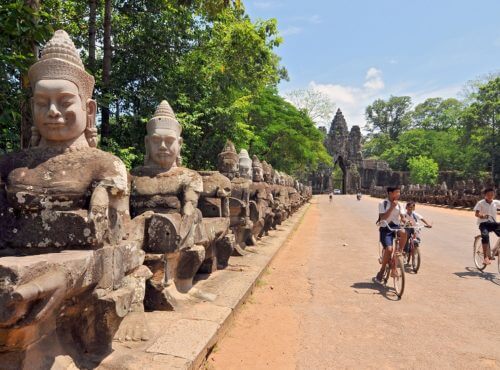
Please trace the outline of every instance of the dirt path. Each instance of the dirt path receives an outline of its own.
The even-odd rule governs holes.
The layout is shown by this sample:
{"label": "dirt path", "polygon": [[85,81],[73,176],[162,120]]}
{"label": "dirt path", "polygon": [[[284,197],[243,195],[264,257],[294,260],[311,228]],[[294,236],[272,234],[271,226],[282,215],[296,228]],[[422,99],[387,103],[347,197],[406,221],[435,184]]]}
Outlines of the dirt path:
{"label": "dirt path", "polygon": [[315,198],[301,225],[270,266],[269,271],[250,300],[237,315],[232,327],[207,362],[208,368],[223,369],[294,369],[365,368],[500,368],[500,279],[491,266],[486,274],[479,274],[472,267],[471,241],[477,230],[470,212],[456,211],[418,205],[416,210],[434,223],[434,228],[423,235],[423,263],[418,275],[407,275],[406,293],[400,302],[393,293],[370,282],[377,269],[377,230],[374,225],[378,200],[365,198],[360,202],[349,196],[337,196],[331,205],[325,196]]}

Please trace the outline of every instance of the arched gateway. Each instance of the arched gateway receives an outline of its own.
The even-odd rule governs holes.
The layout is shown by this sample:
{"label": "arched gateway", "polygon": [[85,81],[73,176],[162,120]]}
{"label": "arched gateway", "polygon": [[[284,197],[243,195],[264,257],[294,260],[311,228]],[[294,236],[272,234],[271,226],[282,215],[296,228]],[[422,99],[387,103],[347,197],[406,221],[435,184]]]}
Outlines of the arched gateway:
{"label": "arched gateway", "polygon": [[[333,159],[332,165],[322,167],[310,175],[309,179],[312,185],[314,193],[322,193],[332,191],[332,189],[341,189],[343,194],[350,193],[355,193],[361,190],[367,191],[371,186],[378,185],[384,185],[390,183],[399,183],[401,179],[399,179],[400,174],[391,170],[386,162],[378,160],[367,159],[363,159],[361,148],[362,137],[360,127],[354,124],[349,132],[347,123],[340,109],[338,109],[327,134],[325,128],[321,128],[325,134],[325,147]],[[337,167],[340,171],[336,171]]]}

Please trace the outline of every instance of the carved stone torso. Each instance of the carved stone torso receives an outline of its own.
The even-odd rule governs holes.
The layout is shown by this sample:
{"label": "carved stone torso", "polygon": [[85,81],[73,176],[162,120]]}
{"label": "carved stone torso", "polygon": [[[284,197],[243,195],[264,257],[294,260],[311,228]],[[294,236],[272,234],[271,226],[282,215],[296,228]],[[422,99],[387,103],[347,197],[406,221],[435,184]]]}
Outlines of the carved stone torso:
{"label": "carved stone torso", "polygon": [[96,247],[101,243],[100,236],[96,235],[95,224],[88,219],[89,205],[93,191],[98,186],[103,186],[112,194],[126,196],[128,191],[126,168],[121,161],[113,155],[94,148],[87,148],[60,150],[46,148],[35,148],[5,156],[0,163],[0,172],[6,199],[5,204],[0,205],[0,227],[4,230],[0,243],[18,248],[43,247],[70,247],[77,248]]}
{"label": "carved stone torso", "polygon": [[268,199],[268,193],[270,190],[270,185],[264,182],[252,182],[252,184],[250,187],[250,199],[258,201],[262,200],[263,201],[267,201]]}
{"label": "carved stone torso", "polygon": [[186,194],[193,193],[200,194],[203,190],[203,184],[201,176],[195,171],[182,167],[175,167],[167,171],[159,167],[142,166],[132,170],[131,209],[132,215],[136,216],[146,211],[151,210],[158,213],[180,213],[185,200]]}
{"label": "carved stone torso", "polygon": [[123,192],[127,192],[127,176],[125,168],[120,160],[111,154],[94,148],[86,148],[61,152],[56,151],[45,148],[35,148],[10,155],[5,157],[0,164],[0,172],[5,185],[9,206],[19,210],[43,210],[50,203],[52,208],[68,210],[83,208],[87,205],[93,188],[99,184]]}
{"label": "carved stone torso", "polygon": [[241,200],[245,202],[248,202],[250,189],[252,182],[251,180],[239,177],[236,177],[231,180],[232,187],[232,191],[231,196],[237,199]]}

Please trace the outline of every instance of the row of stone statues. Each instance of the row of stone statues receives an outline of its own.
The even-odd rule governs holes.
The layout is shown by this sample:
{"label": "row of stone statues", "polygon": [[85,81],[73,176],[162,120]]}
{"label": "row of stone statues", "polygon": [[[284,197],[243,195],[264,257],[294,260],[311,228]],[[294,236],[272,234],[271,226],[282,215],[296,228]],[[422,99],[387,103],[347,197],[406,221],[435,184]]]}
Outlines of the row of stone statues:
{"label": "row of stone statues", "polygon": [[[455,207],[463,207],[472,208],[482,196],[481,190],[492,185],[487,181],[477,181],[469,180],[467,181],[456,181],[453,187],[449,188],[445,182],[435,185],[419,185],[419,184],[404,186],[401,187],[401,199],[407,201],[413,201],[419,203],[427,203]],[[376,186],[373,184],[370,189],[370,195],[382,198],[386,196],[386,192],[384,187]]]}
{"label": "row of stone statues", "polygon": [[95,121],[96,104],[92,97],[94,78],[86,72],[74,45],[65,31],[57,31],[42,52],[41,59],[30,68],[29,77],[33,93],[32,105],[33,111],[32,148],[0,157],[0,368],[49,368],[56,354],[68,354],[78,362],[83,354],[99,357],[109,352],[112,340],[124,316],[148,310],[173,310],[192,288],[194,275],[200,272],[208,273],[226,266],[231,255],[244,255],[246,248],[281,223],[311,197],[312,190],[254,156],[252,160],[243,148],[238,155],[233,144],[229,141],[218,158],[218,171],[195,171],[181,166],[182,128],[169,104],[163,100],[147,125],[145,165],[128,172],[120,159],[97,148]]}

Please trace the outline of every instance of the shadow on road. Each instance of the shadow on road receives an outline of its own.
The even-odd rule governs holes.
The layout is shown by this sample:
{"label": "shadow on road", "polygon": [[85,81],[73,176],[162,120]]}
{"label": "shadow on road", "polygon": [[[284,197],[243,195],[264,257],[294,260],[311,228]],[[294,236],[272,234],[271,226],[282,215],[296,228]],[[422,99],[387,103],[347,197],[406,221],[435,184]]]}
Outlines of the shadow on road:
{"label": "shadow on road", "polygon": [[[392,301],[396,301],[400,299],[393,290],[386,286],[381,285],[377,283],[371,282],[358,282],[360,283],[355,283],[350,287],[354,289],[355,293],[360,294],[379,294],[383,296],[387,299]],[[370,290],[372,291],[357,291],[359,290]]]}
{"label": "shadow on road", "polygon": [[471,278],[480,278],[478,279],[489,281],[495,284],[500,286],[500,275],[495,273],[486,272],[482,272],[474,268],[469,267],[465,267],[467,271],[459,272],[455,272],[454,274],[459,277],[464,279]]}

